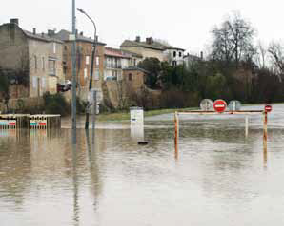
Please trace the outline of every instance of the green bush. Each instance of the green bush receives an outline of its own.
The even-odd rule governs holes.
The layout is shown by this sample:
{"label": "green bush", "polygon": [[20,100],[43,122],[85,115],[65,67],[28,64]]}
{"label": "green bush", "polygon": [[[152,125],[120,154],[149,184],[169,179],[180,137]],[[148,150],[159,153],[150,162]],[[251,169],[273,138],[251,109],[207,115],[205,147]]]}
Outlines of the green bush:
{"label": "green bush", "polygon": [[81,101],[77,96],[76,101],[76,110],[77,114],[84,113],[86,112],[87,103],[83,101]]}
{"label": "green bush", "polygon": [[60,114],[61,116],[65,116],[70,114],[70,106],[67,102],[63,95],[59,93],[52,95],[48,92],[43,95],[44,103],[44,105],[45,113],[50,114]]}

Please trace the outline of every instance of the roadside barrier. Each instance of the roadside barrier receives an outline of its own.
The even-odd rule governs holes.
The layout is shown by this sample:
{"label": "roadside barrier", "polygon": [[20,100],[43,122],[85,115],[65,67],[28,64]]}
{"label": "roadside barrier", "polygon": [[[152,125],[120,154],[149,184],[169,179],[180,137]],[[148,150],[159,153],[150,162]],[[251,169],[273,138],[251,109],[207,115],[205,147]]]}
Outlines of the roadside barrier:
{"label": "roadside barrier", "polygon": [[0,129],[19,129],[23,128],[34,129],[43,129],[56,128],[60,128],[61,126],[61,116],[59,115],[32,115],[12,114],[0,114]]}

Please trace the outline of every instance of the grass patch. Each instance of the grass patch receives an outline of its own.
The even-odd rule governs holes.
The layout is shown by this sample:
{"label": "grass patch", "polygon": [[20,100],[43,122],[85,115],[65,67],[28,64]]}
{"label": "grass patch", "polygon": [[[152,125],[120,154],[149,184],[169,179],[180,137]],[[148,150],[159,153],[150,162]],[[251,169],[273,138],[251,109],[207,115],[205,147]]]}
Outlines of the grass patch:
{"label": "grass patch", "polygon": [[[130,111],[126,112],[108,113],[99,114],[96,118],[99,121],[119,121],[130,120]],[[144,117],[149,117],[164,114],[172,113],[178,110],[192,110],[197,108],[180,108],[178,109],[158,109],[156,110],[144,111]]]}

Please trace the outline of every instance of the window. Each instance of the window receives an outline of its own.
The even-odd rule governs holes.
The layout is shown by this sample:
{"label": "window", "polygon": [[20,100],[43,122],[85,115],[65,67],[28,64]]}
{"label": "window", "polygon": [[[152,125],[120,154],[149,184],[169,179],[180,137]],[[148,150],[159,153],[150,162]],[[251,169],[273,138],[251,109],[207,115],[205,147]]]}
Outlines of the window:
{"label": "window", "polygon": [[129,81],[132,81],[132,73],[129,73]]}
{"label": "window", "polygon": [[100,74],[98,69],[95,69],[94,78],[94,80],[98,81],[99,80],[99,76]]}
{"label": "window", "polygon": [[87,68],[84,68],[84,79],[86,80],[88,76],[88,73],[87,75],[88,71]]}
{"label": "window", "polygon": [[116,70],[112,70],[112,80],[117,80],[117,71]]}
{"label": "window", "polygon": [[98,55],[95,59],[95,63],[97,63],[94,65],[99,66],[99,59]]}
{"label": "window", "polygon": [[117,80],[120,81],[123,79],[122,76],[122,71],[117,71]]}
{"label": "window", "polygon": [[49,60],[49,74],[52,75],[56,75],[56,67],[55,60]]}
{"label": "window", "polygon": [[42,70],[45,71],[45,59],[46,58],[42,57]]}
{"label": "window", "polygon": [[32,86],[33,88],[37,88],[37,77],[32,77]]}
{"label": "window", "polygon": [[173,57],[176,57],[176,51],[173,51]]}
{"label": "window", "polygon": [[90,63],[90,56],[86,56],[86,65],[89,65]]}
{"label": "window", "polygon": [[172,61],[172,66],[176,66],[177,64],[177,62],[176,61]]}
{"label": "window", "polygon": [[179,52],[179,57],[182,57],[182,52]]}
{"label": "window", "polygon": [[38,57],[34,56],[34,66],[36,72],[37,70],[37,58]]}
{"label": "window", "polygon": [[43,76],[42,81],[42,88],[45,89],[46,85],[46,80]]}
{"label": "window", "polygon": [[135,60],[134,58],[133,63],[134,61],[133,66],[136,66],[136,59]]}
{"label": "window", "polygon": [[53,43],[53,52],[55,55],[56,51],[56,43]]}

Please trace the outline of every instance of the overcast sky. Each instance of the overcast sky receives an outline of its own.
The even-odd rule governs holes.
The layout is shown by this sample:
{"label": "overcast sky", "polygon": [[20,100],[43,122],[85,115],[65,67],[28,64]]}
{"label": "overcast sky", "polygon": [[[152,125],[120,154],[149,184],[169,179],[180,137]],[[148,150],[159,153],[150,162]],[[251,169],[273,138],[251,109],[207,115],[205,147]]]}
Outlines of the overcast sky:
{"label": "overcast sky", "polygon": [[[257,31],[257,40],[262,40],[265,44],[273,40],[280,40],[284,37],[283,16],[283,3],[279,0],[262,1],[250,0],[183,0],[168,1],[164,0],[104,0],[100,1],[96,0],[76,0],[76,8],[82,8],[89,13],[96,23],[99,40],[105,42],[108,46],[119,47],[123,40],[128,39],[134,39],[138,34],[143,39],[152,36],[153,38],[167,40],[171,45],[184,48],[188,51],[194,53],[203,50],[210,44],[211,34],[210,32],[214,25],[219,25],[230,12],[239,11],[243,17],[251,22],[253,26]],[[21,27],[25,29],[30,30],[35,27],[39,33],[55,27],[58,31],[62,28],[71,30],[71,0],[1,0],[1,5],[0,24],[9,22],[9,18],[19,18]],[[77,12],[77,29],[84,32],[87,36],[92,36],[93,32],[92,25],[86,16]]]}

